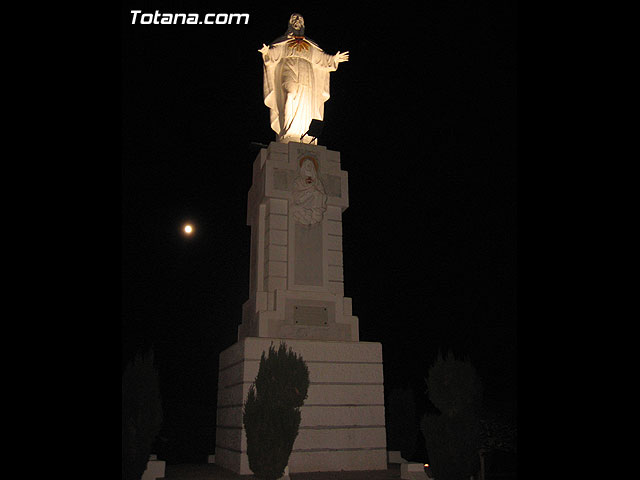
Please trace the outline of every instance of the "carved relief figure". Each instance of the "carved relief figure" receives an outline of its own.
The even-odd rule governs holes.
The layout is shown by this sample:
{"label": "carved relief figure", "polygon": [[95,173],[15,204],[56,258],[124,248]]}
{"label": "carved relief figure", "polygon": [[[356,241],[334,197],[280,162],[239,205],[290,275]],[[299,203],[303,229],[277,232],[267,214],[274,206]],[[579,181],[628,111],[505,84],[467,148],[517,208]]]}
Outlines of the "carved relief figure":
{"label": "carved relief figure", "polygon": [[288,29],[285,35],[273,41],[269,46],[265,45],[258,51],[262,54],[264,65],[264,74],[263,85],[264,103],[269,107],[271,128],[276,132],[278,142],[287,143],[291,141],[301,142],[300,137],[307,132],[312,119],[323,120],[324,104],[329,98],[329,80],[330,72],[337,70],[339,63],[348,61],[348,52],[328,55],[312,40],[304,36],[304,18],[300,15],[295,13],[290,17]]}
{"label": "carved relief figure", "polygon": [[293,204],[292,211],[294,220],[299,223],[305,225],[312,225],[321,221],[326,210],[326,205],[327,197],[324,186],[318,175],[318,167],[316,159],[309,156],[305,156],[300,159],[300,164],[299,175],[293,183]]}

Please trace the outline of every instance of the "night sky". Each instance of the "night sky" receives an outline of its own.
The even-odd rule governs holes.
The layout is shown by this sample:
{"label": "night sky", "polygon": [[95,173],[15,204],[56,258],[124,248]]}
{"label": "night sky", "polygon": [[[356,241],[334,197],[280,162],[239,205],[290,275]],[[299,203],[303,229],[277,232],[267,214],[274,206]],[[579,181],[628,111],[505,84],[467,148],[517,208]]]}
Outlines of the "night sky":
{"label": "night sky", "polygon": [[[236,341],[242,305],[248,299],[250,230],[245,222],[252,163],[258,153],[249,144],[274,141],[262,95],[262,61],[257,49],[285,33],[290,14],[297,11],[305,17],[306,34],[330,54],[348,50],[351,58],[331,74],[331,98],[325,105],[325,126],[318,143],[341,153],[342,169],[349,172],[350,205],[343,216],[343,238],[345,295],[353,299],[353,312],[359,319],[361,341],[383,342],[385,390],[410,385],[420,398],[428,368],[440,349],[469,357],[483,379],[487,401],[493,408],[514,413],[516,398],[516,149],[516,10],[512,1],[480,2],[453,0],[438,2],[405,2],[359,8],[318,2],[284,3],[268,9],[249,2],[137,2],[122,6],[122,365],[152,346],[159,373],[165,420],[158,451],[171,450],[174,456],[213,453],[218,354]],[[248,25],[131,25],[131,8],[148,13],[250,13]],[[194,223],[197,233],[188,239],[179,230],[186,220]]]}

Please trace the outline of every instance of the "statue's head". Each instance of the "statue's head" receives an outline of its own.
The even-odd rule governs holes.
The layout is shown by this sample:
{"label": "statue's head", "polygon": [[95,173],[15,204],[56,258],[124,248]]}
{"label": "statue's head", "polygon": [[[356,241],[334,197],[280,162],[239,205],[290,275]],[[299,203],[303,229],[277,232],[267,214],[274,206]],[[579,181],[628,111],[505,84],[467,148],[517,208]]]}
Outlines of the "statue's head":
{"label": "statue's head", "polygon": [[317,176],[317,172],[318,168],[316,159],[312,157],[306,156],[299,160],[300,166],[300,172],[302,176],[306,179],[306,183],[314,183]]}
{"label": "statue's head", "polygon": [[304,20],[302,16],[298,13],[293,13],[290,18],[289,21],[287,33],[291,33],[300,36],[304,35]]}

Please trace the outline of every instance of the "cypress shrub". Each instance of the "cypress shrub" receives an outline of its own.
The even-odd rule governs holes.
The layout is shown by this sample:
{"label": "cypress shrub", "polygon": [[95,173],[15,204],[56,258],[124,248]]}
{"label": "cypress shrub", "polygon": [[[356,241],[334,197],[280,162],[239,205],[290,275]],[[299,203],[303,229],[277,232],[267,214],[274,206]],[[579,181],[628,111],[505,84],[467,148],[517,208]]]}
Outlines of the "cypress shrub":
{"label": "cypress shrub", "polygon": [[282,342],[278,349],[271,345],[267,356],[262,352],[258,374],[254,382],[250,387],[243,411],[243,420],[247,441],[247,453],[250,468],[258,478],[266,480],[276,480],[284,474],[298,431],[301,419],[300,408],[307,397],[309,382],[308,368],[302,358],[298,356]]}
{"label": "cypress shrub", "polygon": [[478,451],[481,446],[480,410],[482,395],[482,384],[473,365],[467,361],[444,357],[440,354],[436,361],[429,370],[427,383],[429,398],[441,413],[437,415],[425,415],[420,423],[425,439],[431,470],[438,480],[467,480],[471,475],[475,475],[479,468],[479,460]]}
{"label": "cypress shrub", "polygon": [[158,373],[154,366],[154,356],[152,350],[149,354],[136,356],[132,363],[128,364],[122,376],[122,480],[139,480],[145,471],[153,443],[159,433],[163,416],[158,383]]}

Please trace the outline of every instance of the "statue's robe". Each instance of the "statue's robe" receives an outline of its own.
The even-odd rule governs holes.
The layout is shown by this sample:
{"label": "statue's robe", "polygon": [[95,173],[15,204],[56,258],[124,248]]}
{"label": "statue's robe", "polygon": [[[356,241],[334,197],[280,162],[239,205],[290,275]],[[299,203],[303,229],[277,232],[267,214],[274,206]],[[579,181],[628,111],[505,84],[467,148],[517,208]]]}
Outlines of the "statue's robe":
{"label": "statue's robe", "polygon": [[[330,97],[329,90],[330,72],[335,71],[338,65],[334,56],[326,54],[318,45],[306,38],[290,35],[272,43],[264,60],[264,103],[269,107],[271,128],[276,132],[279,141],[287,142],[293,139],[300,142],[300,137],[307,132],[312,119],[323,120],[324,104]],[[292,94],[289,104],[285,105],[286,98],[285,85]]]}

